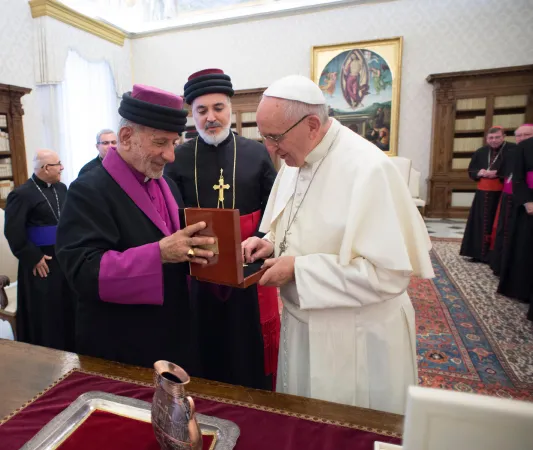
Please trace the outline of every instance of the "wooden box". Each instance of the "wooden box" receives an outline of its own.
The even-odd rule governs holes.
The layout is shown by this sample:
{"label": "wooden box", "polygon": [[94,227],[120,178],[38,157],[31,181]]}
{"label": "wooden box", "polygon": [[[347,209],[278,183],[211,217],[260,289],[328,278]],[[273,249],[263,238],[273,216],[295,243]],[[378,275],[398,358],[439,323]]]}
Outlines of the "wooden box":
{"label": "wooden box", "polygon": [[249,264],[244,264],[242,255],[241,246],[240,215],[237,209],[193,208],[185,208],[184,213],[186,224],[190,225],[204,221],[207,225],[205,229],[195,235],[215,237],[215,245],[203,247],[215,253],[214,257],[210,259],[207,265],[190,264],[190,275],[201,281],[239,288],[246,288],[258,282],[266,269],[260,269],[265,260],[259,260]]}

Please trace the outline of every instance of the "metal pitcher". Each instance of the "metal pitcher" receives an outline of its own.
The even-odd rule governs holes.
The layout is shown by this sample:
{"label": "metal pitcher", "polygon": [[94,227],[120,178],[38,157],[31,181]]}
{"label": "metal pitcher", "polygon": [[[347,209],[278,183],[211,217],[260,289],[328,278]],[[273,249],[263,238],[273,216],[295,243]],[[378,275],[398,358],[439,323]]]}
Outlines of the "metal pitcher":
{"label": "metal pitcher", "polygon": [[195,408],[193,399],[185,394],[185,385],[189,383],[190,377],[181,367],[166,361],[157,361],[154,365],[154,374],[155,392],[152,403],[151,416],[154,433],[162,450],[201,450],[203,445],[201,432],[195,416]]}

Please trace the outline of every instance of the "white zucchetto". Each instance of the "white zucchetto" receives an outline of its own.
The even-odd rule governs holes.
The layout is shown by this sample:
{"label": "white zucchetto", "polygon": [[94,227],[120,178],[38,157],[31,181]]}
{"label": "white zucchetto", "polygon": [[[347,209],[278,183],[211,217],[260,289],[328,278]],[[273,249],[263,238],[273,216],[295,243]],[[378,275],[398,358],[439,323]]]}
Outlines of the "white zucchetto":
{"label": "white zucchetto", "polygon": [[265,91],[263,95],[269,97],[274,97],[289,100],[299,101],[307,104],[316,105],[326,104],[326,100],[320,88],[308,78],[300,75],[291,75],[280,79],[271,84]]}

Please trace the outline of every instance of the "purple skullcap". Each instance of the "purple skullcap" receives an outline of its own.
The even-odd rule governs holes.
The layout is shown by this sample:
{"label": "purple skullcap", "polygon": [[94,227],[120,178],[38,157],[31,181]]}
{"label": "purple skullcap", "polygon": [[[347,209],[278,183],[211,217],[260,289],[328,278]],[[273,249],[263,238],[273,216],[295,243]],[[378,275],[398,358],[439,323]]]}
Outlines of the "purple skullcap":
{"label": "purple skullcap", "polygon": [[134,84],[131,96],[136,99],[149,103],[176,109],[183,109],[183,98],[179,96],[155,87],[138,84]]}
{"label": "purple skullcap", "polygon": [[183,98],[175,94],[153,87],[139,84],[135,84],[131,92],[124,93],[118,113],[124,118],[138,124],[147,126],[156,129],[180,133],[185,129],[188,111],[183,109]]}

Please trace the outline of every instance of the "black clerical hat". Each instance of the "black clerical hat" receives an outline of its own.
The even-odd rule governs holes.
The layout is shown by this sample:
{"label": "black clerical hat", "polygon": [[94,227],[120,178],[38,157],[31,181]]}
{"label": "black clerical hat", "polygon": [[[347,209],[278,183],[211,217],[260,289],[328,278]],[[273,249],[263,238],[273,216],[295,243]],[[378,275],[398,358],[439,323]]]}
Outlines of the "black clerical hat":
{"label": "black clerical hat", "polygon": [[234,93],[230,77],[221,70],[219,69],[206,69],[190,75],[187,82],[184,87],[184,94],[185,100],[190,106],[196,98],[206,94],[217,93],[225,94],[231,97]]}
{"label": "black clerical hat", "polygon": [[133,86],[133,90],[124,94],[118,111],[120,116],[135,123],[157,129],[168,131],[181,133],[185,128],[187,120],[187,110],[183,109],[183,98],[179,96],[153,87],[137,84]]}

